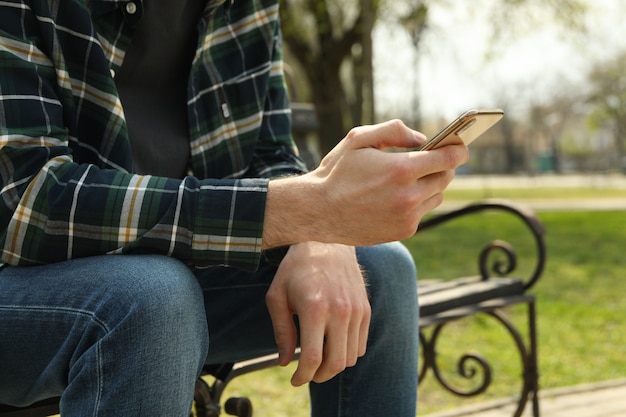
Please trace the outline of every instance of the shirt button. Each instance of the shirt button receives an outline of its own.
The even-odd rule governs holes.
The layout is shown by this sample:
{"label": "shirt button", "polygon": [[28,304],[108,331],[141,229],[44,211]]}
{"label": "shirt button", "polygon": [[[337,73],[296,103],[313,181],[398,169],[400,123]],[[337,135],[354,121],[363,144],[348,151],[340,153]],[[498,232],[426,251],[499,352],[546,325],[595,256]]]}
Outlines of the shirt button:
{"label": "shirt button", "polygon": [[116,74],[116,71],[114,69],[110,69],[110,74],[112,78],[115,78]]}
{"label": "shirt button", "polygon": [[137,11],[137,6],[135,2],[128,2],[125,7],[128,14],[135,14]]}

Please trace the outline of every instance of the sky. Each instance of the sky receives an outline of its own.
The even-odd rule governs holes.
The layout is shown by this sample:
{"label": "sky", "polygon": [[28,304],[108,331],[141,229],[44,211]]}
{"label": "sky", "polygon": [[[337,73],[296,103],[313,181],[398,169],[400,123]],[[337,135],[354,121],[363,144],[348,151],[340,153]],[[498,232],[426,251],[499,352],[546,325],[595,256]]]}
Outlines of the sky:
{"label": "sky", "polygon": [[478,107],[508,107],[520,112],[532,102],[547,100],[559,90],[584,88],[585,77],[594,62],[609,58],[620,50],[626,50],[626,37],[623,32],[626,18],[626,0],[589,0],[591,11],[587,14],[589,32],[583,37],[568,36],[564,30],[548,22],[525,33],[501,42],[493,49],[496,53],[494,59],[486,60],[486,53],[492,42],[487,10],[496,0],[478,0],[472,1],[450,0],[443,6],[433,6],[431,10],[431,28],[424,38],[422,52],[417,60],[409,36],[403,28],[383,21],[376,28],[374,34],[374,64],[377,113],[385,118],[400,117],[411,122],[416,93],[420,100],[420,113],[425,120],[450,119],[467,109]]}

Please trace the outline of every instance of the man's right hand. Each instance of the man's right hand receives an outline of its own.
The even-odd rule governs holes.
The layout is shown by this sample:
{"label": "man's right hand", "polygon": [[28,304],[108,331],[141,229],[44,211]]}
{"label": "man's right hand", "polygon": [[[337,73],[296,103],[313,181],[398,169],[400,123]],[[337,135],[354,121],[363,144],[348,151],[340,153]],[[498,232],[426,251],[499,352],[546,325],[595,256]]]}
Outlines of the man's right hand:
{"label": "man's right hand", "polygon": [[314,241],[362,246],[404,239],[414,234],[422,217],[443,202],[442,193],[454,176],[454,169],[468,160],[468,149],[463,145],[448,146],[429,151],[383,152],[389,148],[415,148],[425,141],[424,135],[408,128],[401,122],[396,120],[380,124],[354,128],[322,161],[318,168],[305,175],[270,181],[266,207],[263,246],[267,248],[306,241]]}

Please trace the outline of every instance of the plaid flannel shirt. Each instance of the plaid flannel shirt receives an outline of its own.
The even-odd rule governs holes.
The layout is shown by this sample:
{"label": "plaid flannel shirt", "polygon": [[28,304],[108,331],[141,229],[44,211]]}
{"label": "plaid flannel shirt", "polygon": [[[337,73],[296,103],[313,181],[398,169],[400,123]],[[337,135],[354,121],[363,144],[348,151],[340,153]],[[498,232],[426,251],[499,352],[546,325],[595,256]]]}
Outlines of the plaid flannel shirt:
{"label": "plaid flannel shirt", "polygon": [[194,265],[227,265],[254,270],[259,264],[268,178],[304,172],[290,133],[291,122],[281,60],[278,0],[209,0],[198,26],[199,40],[188,83],[188,109],[192,175],[180,180],[134,174],[125,119],[113,78],[122,63],[135,26],[142,13],[142,1],[96,0],[0,0],[0,173],[2,180],[0,208],[1,264],[32,265],[103,254],[158,253],[173,256]]}

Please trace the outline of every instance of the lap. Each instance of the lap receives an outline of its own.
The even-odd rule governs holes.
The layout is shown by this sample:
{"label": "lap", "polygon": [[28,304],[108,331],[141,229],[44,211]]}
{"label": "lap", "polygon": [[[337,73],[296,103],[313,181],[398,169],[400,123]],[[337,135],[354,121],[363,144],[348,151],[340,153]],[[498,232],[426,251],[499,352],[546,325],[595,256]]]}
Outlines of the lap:
{"label": "lap", "polygon": [[[265,295],[274,275],[276,267],[265,264],[252,273],[224,267],[215,267],[193,271],[177,260],[157,255],[125,255],[87,258],[38,267],[8,268],[0,269],[0,333],[5,334],[15,328],[21,328],[25,338],[29,334],[33,340],[62,335],[51,326],[49,311],[71,313],[78,317],[88,317],[100,308],[123,313],[122,305],[142,300],[161,308],[166,299],[181,299],[183,292],[202,291],[209,330],[209,364],[240,360],[276,352],[271,321],[265,303]],[[358,261],[364,268],[373,305],[373,314],[377,314],[378,305],[384,304],[386,309],[407,292],[415,285],[415,273],[410,255],[400,243],[357,248]],[[33,317],[14,313],[26,308],[44,318],[42,327],[33,327]],[[393,280],[395,285],[388,285],[387,280]],[[12,314],[12,322],[7,318]]]}

